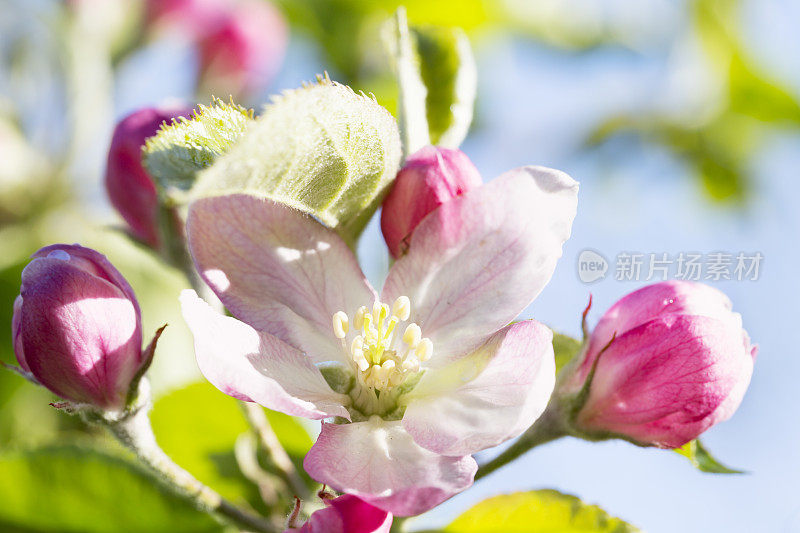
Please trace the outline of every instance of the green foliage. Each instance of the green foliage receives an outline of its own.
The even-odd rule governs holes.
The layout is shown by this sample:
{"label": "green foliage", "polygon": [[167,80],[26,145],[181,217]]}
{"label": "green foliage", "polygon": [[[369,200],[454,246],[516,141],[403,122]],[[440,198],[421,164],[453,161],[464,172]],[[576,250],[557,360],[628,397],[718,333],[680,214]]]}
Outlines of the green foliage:
{"label": "green foliage", "polygon": [[577,355],[581,348],[582,342],[569,336],[554,332],[553,335],[553,343],[557,374]]}
{"label": "green foliage", "polygon": [[181,117],[169,124],[164,123],[157,134],[147,140],[143,150],[143,161],[149,172],[164,191],[180,190],[185,191],[191,188],[199,171],[208,167],[221,155],[227,152],[231,147],[247,130],[253,121],[253,112],[233,103],[227,104],[217,98],[210,106],[199,105],[191,118]]}
{"label": "green foliage", "polygon": [[[152,425],[160,446],[178,464],[190,472],[199,480],[235,503],[247,503],[251,506],[265,510],[256,487],[241,473],[234,454],[237,437],[251,430],[236,400],[222,393],[206,382],[194,384],[164,396],[155,403],[151,418]],[[303,457],[312,444],[310,437],[303,427],[291,416],[269,412],[268,417],[279,439],[290,455]]]}
{"label": "green foliage", "polygon": [[390,114],[373,99],[324,77],[316,83],[283,93],[266,106],[263,113],[229,152],[200,174],[192,194],[197,197],[236,193],[246,193],[269,198],[308,212],[330,227],[337,229],[349,243],[355,240],[379,204],[388,186],[394,178],[400,162],[400,141],[396,123]]}
{"label": "green foliage", "polygon": [[462,29],[428,25],[413,28],[419,62],[421,78],[427,90],[425,106],[431,144],[457,148],[467,135],[472,118],[477,86],[477,70],[469,41]]}
{"label": "green foliage", "polygon": [[625,533],[639,531],[637,528],[617,518],[613,517],[597,506],[584,504],[577,497],[563,494],[554,490],[541,490],[515,493],[493,497],[479,503],[471,508],[442,530],[446,533],[588,533],[592,532],[615,533]]}
{"label": "green foliage", "polygon": [[457,148],[465,138],[471,124],[477,84],[477,72],[470,45],[465,33],[461,29],[429,25],[409,29],[404,9],[400,7],[388,24],[384,39],[397,81],[398,89],[398,115],[404,142],[404,154],[408,155],[429,144]]}
{"label": "green foliage", "polygon": [[0,454],[0,530],[9,533],[128,533],[181,533],[222,532],[223,528],[210,516],[197,510],[183,499],[168,492],[138,468],[124,460],[94,450],[69,447],[55,447],[40,450]]}
{"label": "green foliage", "polygon": [[688,120],[657,114],[649,116],[622,116],[613,118],[597,128],[589,142],[598,142],[620,132],[632,132],[647,140],[667,147],[686,162],[709,197],[714,200],[731,203],[741,203],[748,195],[753,181],[748,164],[771,130],[800,125],[800,101],[787,89],[761,69],[749,56],[741,41],[737,20],[740,0],[695,0],[692,5],[693,22],[707,57],[709,69],[714,84],[722,88],[722,96],[719,101],[709,102],[710,113],[704,117],[691,116]]}
{"label": "green foliage", "polygon": [[740,474],[745,472],[740,470],[732,469],[718,462],[703,445],[699,439],[691,441],[680,448],[673,450],[683,456],[689,459],[693,466],[702,472],[722,474]]}

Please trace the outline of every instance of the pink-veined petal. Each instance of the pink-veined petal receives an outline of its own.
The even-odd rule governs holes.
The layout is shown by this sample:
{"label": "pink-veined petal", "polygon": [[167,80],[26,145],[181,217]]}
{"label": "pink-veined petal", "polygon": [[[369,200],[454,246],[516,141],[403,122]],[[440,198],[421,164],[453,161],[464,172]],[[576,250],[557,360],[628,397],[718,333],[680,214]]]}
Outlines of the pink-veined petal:
{"label": "pink-veined petal", "polygon": [[355,495],[373,505],[399,516],[417,515],[430,509],[472,485],[477,465],[471,456],[452,457],[436,454],[419,446],[403,428],[400,421],[385,421],[376,416],[367,421],[341,425],[323,423],[320,437],[305,457],[304,466],[311,477],[340,491]]}
{"label": "pink-veined petal", "polygon": [[392,301],[400,295],[409,296],[412,306],[412,320],[422,328],[422,333],[433,341],[434,353],[433,365],[446,364],[451,357],[463,355],[513,319],[530,304],[548,282],[562,253],[562,244],[568,239],[576,210],[578,184],[563,172],[539,167],[523,167],[506,173],[489,183],[453,199],[430,213],[417,227],[412,236],[408,253],[393,265],[383,289],[383,301]]}
{"label": "pink-veined petal", "polygon": [[418,444],[436,453],[451,455],[466,455],[497,445],[520,434],[538,418],[546,407],[555,383],[555,364],[552,342],[552,332],[541,323],[531,320],[509,325],[495,334],[483,345],[469,355],[458,360],[445,367],[428,370],[415,389],[402,399],[407,405],[402,424]]}
{"label": "pink-veined petal", "polygon": [[346,396],[336,393],[328,386],[318,368],[301,352],[272,335],[257,331],[248,325],[234,318],[218,314],[192,290],[184,290],[181,295],[183,315],[193,334],[197,361],[201,371],[210,382],[224,393],[245,401],[250,401],[287,414],[314,419],[320,419],[335,416],[350,417],[342,403],[349,401]]}
{"label": "pink-veined petal", "polygon": [[198,271],[233,315],[257,329],[275,336],[304,352],[315,362],[345,360],[345,354],[332,331],[332,315],[340,310],[352,316],[359,307],[372,304],[377,296],[365,279],[352,252],[337,234],[306,214],[280,203],[247,195],[231,195],[198,200],[191,205],[187,223],[188,242]]}

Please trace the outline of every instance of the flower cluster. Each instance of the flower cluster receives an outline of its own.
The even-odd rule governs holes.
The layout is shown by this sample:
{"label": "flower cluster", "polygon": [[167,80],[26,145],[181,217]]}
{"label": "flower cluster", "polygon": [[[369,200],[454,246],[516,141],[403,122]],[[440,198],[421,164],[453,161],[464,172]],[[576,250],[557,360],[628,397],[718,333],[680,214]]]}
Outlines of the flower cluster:
{"label": "flower cluster", "polygon": [[[193,334],[197,364],[207,380],[227,395],[291,415],[321,421],[319,438],[303,459],[309,476],[344,495],[324,499],[324,507],[298,525],[299,502],[287,532],[388,532],[394,516],[419,515],[472,485],[479,467],[471,455],[524,434],[510,454],[547,428],[543,441],[569,434],[590,440],[622,438],[643,446],[678,448],[734,413],[748,387],[756,351],[726,296],[705,285],[681,281],[653,284],[627,295],[608,310],[557,378],[552,331],[536,320],[518,318],[550,280],[576,215],[578,184],[564,172],[532,165],[512,170],[485,184],[465,153],[428,146],[407,159],[383,205],[381,226],[393,263],[379,292],[368,283],[348,242],[314,216],[281,202],[244,192],[195,198],[188,207],[184,236],[196,270],[231,315],[186,289],[180,296],[183,314]],[[155,446],[152,434],[142,439],[125,420],[138,420],[137,386],[152,357],[154,344],[143,350],[140,310],[131,287],[102,254],[78,245],[53,245],[37,251],[24,271],[12,321],[14,348],[22,374],[68,401],[73,409],[115,414],[112,428],[123,442]],[[144,110],[125,118],[116,130],[109,155],[107,185],[113,201],[137,237],[156,246],[155,215],[159,199],[136,153],[160,122],[185,110]],[[204,505],[230,510],[189,475],[177,470],[176,477],[205,496]],[[158,453],[137,452],[158,469],[169,463]],[[243,523],[259,527],[259,520],[232,514]]]}

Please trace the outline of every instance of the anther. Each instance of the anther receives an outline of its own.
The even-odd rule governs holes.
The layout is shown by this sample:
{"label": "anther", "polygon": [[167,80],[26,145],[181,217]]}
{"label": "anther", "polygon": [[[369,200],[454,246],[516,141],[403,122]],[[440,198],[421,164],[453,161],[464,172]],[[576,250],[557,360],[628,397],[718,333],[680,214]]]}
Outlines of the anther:
{"label": "anther", "polygon": [[349,329],[349,319],[347,315],[341,311],[337,311],[333,316],[333,330],[336,337],[340,339],[344,339]]}
{"label": "anther", "polygon": [[422,338],[419,344],[416,348],[415,353],[418,359],[422,362],[426,361],[431,357],[433,349],[433,345],[431,340],[427,338]]}
{"label": "anther", "polygon": [[409,347],[414,348],[419,344],[421,337],[421,329],[417,324],[413,323],[407,326],[403,335],[403,342],[407,344]]}
{"label": "anther", "polygon": [[406,296],[399,296],[395,301],[392,308],[392,314],[398,318],[403,321],[408,320],[410,313],[410,299]]}
{"label": "anther", "polygon": [[354,317],[354,321],[353,322],[354,328],[358,330],[362,329],[364,324],[364,320],[367,310],[365,306],[361,306],[357,311]]}

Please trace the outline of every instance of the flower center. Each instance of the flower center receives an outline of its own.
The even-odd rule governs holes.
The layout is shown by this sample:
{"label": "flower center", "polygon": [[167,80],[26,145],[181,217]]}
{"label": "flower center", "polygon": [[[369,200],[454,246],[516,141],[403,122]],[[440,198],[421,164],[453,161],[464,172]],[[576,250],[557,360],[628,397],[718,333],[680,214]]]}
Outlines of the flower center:
{"label": "flower center", "polygon": [[351,322],[347,314],[341,311],[333,314],[333,331],[335,336],[340,339],[345,350],[357,369],[356,374],[358,383],[363,387],[386,393],[402,384],[408,376],[419,372],[420,364],[431,357],[433,350],[432,342],[427,338],[423,338],[420,327],[415,323],[406,323],[410,315],[410,299],[404,295],[395,300],[391,308],[386,304],[376,300],[370,312],[364,305],[358,309],[352,321],[355,335],[348,345],[347,338]]}

